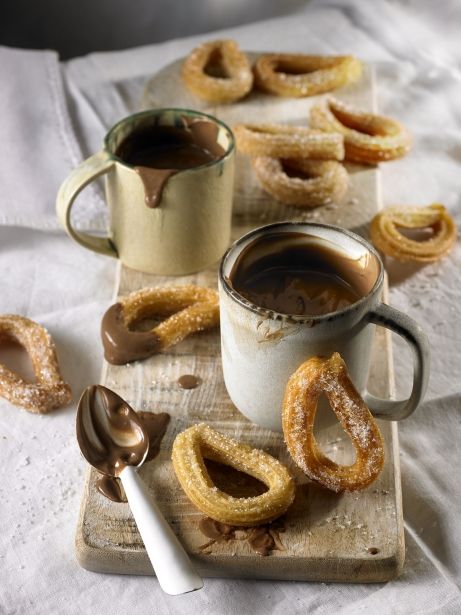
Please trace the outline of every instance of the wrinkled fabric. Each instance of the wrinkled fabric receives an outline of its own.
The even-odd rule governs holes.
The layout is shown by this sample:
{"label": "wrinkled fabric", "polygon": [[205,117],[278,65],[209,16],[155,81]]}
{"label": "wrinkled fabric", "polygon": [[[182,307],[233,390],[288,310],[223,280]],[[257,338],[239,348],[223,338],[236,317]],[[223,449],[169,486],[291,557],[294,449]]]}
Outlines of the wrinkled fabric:
{"label": "wrinkled fabric", "polygon": [[[188,52],[198,41],[219,36],[233,36],[244,49],[324,53],[353,53],[377,66],[379,109],[407,124],[414,136],[414,149],[405,159],[381,165],[384,204],[443,202],[461,225],[460,167],[461,157],[461,48],[459,44],[461,8],[457,2],[328,0],[308,3],[297,14],[221,32],[120,52],[92,54],[60,65],[54,53],[0,50],[0,109],[7,142],[0,142],[0,265],[1,276],[0,313],[20,313],[48,327],[55,339],[65,378],[72,384],[75,400],[87,384],[99,381],[102,357],[98,334],[100,318],[112,299],[116,262],[81,249],[58,230],[53,204],[58,184],[78,161],[100,149],[105,131],[122,116],[137,109],[144,85],[155,71]],[[75,405],[42,417],[19,410],[0,398],[0,454],[3,478],[0,484],[0,614],[97,613],[195,613],[224,615],[237,613],[396,614],[461,613],[461,487],[457,471],[461,455],[461,418],[460,351],[461,346],[460,285],[461,252],[459,244],[448,258],[430,266],[400,265],[389,261],[390,303],[419,321],[429,335],[432,351],[432,371],[426,402],[399,428],[407,562],[400,578],[384,584],[361,585],[206,579],[203,591],[173,598],[162,593],[155,579],[96,574],[81,569],[75,559],[73,545],[85,469],[74,436]],[[76,204],[77,222],[84,228],[101,229],[105,210],[97,189],[85,191]],[[399,393],[408,392],[411,370],[410,352],[395,338],[394,356]],[[23,155],[33,140],[36,164]],[[19,185],[25,173],[29,180]]]}
{"label": "wrinkled fabric", "polygon": [[[56,52],[13,49],[0,46],[0,106],[1,128],[0,151],[0,224],[4,225],[43,229],[57,229],[58,225],[54,211],[56,194],[61,183],[70,172],[82,159],[82,151],[72,123],[64,89],[61,66]],[[102,203],[95,189],[90,187],[87,192],[83,211],[92,210]]]}

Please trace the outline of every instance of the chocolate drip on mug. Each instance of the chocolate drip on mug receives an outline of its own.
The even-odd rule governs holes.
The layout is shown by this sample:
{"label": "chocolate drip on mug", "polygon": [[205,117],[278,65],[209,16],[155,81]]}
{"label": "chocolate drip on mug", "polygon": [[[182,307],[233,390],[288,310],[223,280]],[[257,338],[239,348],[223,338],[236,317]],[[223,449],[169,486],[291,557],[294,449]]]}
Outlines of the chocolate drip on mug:
{"label": "chocolate drip on mug", "polygon": [[176,169],[155,169],[143,166],[136,166],[134,171],[139,175],[144,187],[145,203],[149,208],[156,208],[160,203],[166,183],[170,177],[178,172]]}
{"label": "chocolate drip on mug", "polygon": [[117,149],[116,155],[124,161],[132,166],[139,175],[144,186],[145,198],[146,205],[151,208],[157,207],[161,200],[163,192],[170,177],[181,171],[198,167],[216,161],[224,156],[225,151],[217,141],[219,127],[211,121],[182,117],[183,126],[152,125],[140,127],[124,139]]}

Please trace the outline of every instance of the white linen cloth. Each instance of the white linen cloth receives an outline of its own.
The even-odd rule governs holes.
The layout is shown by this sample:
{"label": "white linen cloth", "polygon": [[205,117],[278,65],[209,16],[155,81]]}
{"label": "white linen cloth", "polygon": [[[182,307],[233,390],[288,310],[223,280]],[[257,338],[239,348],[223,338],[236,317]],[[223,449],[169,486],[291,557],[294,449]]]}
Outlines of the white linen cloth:
{"label": "white linen cloth", "polygon": [[[58,184],[80,158],[100,149],[104,133],[117,119],[136,108],[144,84],[158,68],[186,53],[199,41],[220,36],[235,37],[243,48],[323,53],[353,53],[378,66],[380,109],[406,123],[415,136],[414,149],[406,159],[383,165],[384,203],[428,203],[435,200],[445,203],[461,225],[460,171],[461,151],[460,111],[461,87],[459,33],[461,10],[457,2],[334,1],[309,3],[295,15],[212,34],[120,52],[95,54],[60,65],[53,53],[0,49],[0,106],[3,138],[0,142],[0,313],[20,313],[48,326],[56,341],[64,375],[72,385],[76,399],[86,385],[99,380],[102,354],[98,333],[100,318],[112,298],[115,262],[82,249],[57,230],[53,204]],[[363,612],[384,614],[461,613],[461,488],[457,470],[461,459],[460,312],[460,279],[461,251],[458,244],[453,254],[440,263],[424,267],[390,267],[391,303],[419,321],[430,335],[433,357],[432,374],[427,399],[414,416],[399,425],[407,553],[402,577],[385,584],[351,585],[207,579],[203,591],[173,599],[162,593],[154,579],[93,574],[80,568],[75,560],[73,543],[85,467],[77,449],[74,431],[75,406],[42,417],[23,412],[0,399],[0,455],[3,479],[0,485],[0,614],[147,613],[289,613],[353,614]],[[97,189],[85,192],[76,205],[78,222],[84,228],[100,228],[103,217]],[[408,381],[408,355],[400,344],[395,354],[398,383]]]}
{"label": "white linen cloth", "polygon": [[[71,122],[57,54],[51,51],[18,50],[0,47],[0,108],[1,126],[0,153],[0,183],[1,189],[0,224],[44,229],[58,229],[58,224],[54,211],[55,195],[63,179],[82,159],[82,152]],[[94,187],[90,187],[83,208],[83,214],[88,206],[93,211],[101,202]]]}

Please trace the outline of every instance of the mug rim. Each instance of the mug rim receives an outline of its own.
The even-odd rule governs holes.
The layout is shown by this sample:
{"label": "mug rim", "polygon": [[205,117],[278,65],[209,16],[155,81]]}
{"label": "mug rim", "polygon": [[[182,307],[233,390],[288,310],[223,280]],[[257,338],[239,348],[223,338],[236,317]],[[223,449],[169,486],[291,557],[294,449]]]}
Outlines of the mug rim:
{"label": "mug rim", "polygon": [[[384,267],[381,257],[373,245],[361,236],[349,230],[339,226],[323,223],[318,223],[294,221],[283,221],[269,224],[251,230],[240,237],[227,249],[221,260],[219,268],[219,279],[225,292],[234,300],[243,307],[259,315],[275,320],[283,320],[298,323],[308,323],[312,326],[318,323],[330,320],[335,317],[354,311],[368,301],[382,286],[384,278]],[[322,228],[339,232],[358,242],[374,255],[379,266],[379,273],[373,286],[367,294],[345,308],[324,314],[314,315],[303,315],[287,314],[259,306],[250,301],[244,297],[230,285],[224,273],[224,268],[227,259],[232,252],[249,238],[268,230],[287,226],[300,227]]]}
{"label": "mug rim", "polygon": [[204,112],[192,109],[177,107],[161,107],[163,108],[145,110],[131,114],[119,120],[109,129],[104,138],[104,147],[111,159],[130,169],[134,169],[136,165],[132,165],[124,161],[109,149],[109,141],[111,134],[127,121],[144,117],[151,115],[158,115],[165,112],[176,112],[205,117],[226,130],[229,136],[229,144],[224,155],[218,159],[212,160],[201,165],[187,169],[179,169],[178,173],[190,172],[215,165],[227,159],[234,151],[236,146],[235,141],[235,137],[230,127],[224,122],[216,117]]}

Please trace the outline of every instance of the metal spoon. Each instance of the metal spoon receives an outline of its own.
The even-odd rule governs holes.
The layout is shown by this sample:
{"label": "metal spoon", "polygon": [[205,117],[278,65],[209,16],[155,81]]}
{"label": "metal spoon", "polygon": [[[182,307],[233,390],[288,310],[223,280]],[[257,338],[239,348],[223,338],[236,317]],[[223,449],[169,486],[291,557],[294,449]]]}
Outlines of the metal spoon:
{"label": "metal spoon", "polygon": [[137,473],[135,469],[141,466],[147,455],[149,444],[148,437],[136,412],[116,393],[101,385],[92,385],[84,391],[78,405],[76,425],[78,442],[83,455],[88,462],[101,473],[121,479],[128,501],[142,539],[160,585],[167,594],[176,595],[200,589],[203,585],[203,580],[196,572],[187,554],[163,516],[148,489]]}

